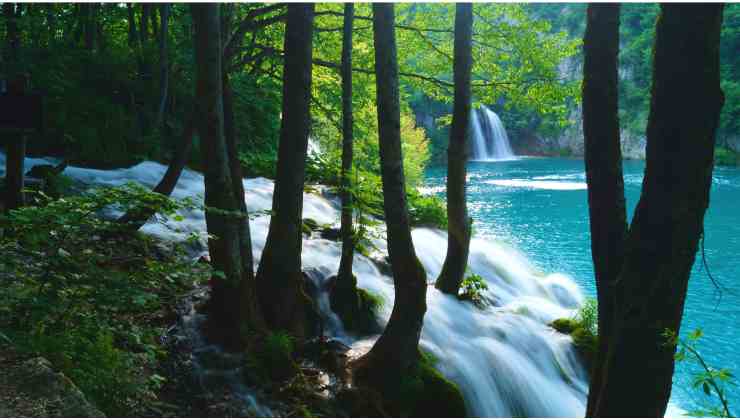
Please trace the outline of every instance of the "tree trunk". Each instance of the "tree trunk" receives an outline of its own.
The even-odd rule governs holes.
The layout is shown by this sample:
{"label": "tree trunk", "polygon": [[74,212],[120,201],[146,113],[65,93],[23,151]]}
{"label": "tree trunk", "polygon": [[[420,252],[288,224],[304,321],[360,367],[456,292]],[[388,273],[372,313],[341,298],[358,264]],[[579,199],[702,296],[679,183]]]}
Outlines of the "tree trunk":
{"label": "tree trunk", "polygon": [[[6,139],[6,167],[5,190],[5,211],[18,208],[24,206],[24,162],[26,150],[26,136],[20,132],[9,132],[4,135]],[[9,74],[8,92],[14,94],[24,94],[27,86],[26,77],[18,72],[17,65],[20,58],[20,35],[17,23],[17,18],[20,13],[16,10],[19,6],[9,3],[4,3],[2,7],[6,25],[6,36],[5,55],[6,69],[10,69]]]}
{"label": "tree trunk", "polygon": [[310,124],[310,108],[312,61],[312,36],[314,13],[314,4],[289,4],[285,29],[282,115],[276,176],[270,225],[266,242],[257,274],[259,296],[268,326],[274,329],[285,330],[299,339],[305,336],[305,296],[302,285],[301,259],[302,239],[301,221],[305,175],[305,165]]}
{"label": "tree trunk", "polygon": [[84,48],[90,51],[94,49],[95,34],[94,15],[94,10],[93,12],[94,5],[91,3],[81,3],[82,12],[83,31],[84,37]]}
{"label": "tree trunk", "polygon": [[599,397],[592,415],[600,417],[663,417],[672,387],[675,345],[668,345],[663,335],[666,330],[679,333],[689,276],[703,229],[703,221],[709,198],[713,166],[714,144],[723,97],[720,87],[719,58],[719,42],[723,4],[683,5],[663,4],[656,28],[651,106],[647,130],[646,168],[642,192],[625,245],[624,262],[617,280],[615,309],[616,315]]}
{"label": "tree trunk", "polygon": [[244,317],[250,317],[252,325],[261,329],[265,329],[265,322],[259,306],[254,270],[254,262],[248,213],[245,198],[245,192],[243,184],[243,176],[238,155],[236,129],[234,111],[233,93],[227,72],[223,73],[223,96],[225,137],[229,159],[229,163],[233,188],[239,206],[239,210],[245,217],[238,219],[239,245],[242,262],[242,269],[244,278],[240,292],[242,307]]}
{"label": "tree trunk", "polygon": [[145,3],[141,3],[142,9],[140,19],[139,31],[140,41],[141,46],[144,47],[149,39],[149,24],[151,9],[151,4]]}
{"label": "tree trunk", "polygon": [[594,266],[598,303],[598,326],[599,346],[593,366],[588,402],[587,415],[592,414],[601,384],[602,370],[606,357],[614,312],[614,295],[613,288],[622,265],[627,226],[620,142],[618,109],[619,4],[589,4],[587,12],[587,23],[584,39],[584,61],[582,95],[583,99],[583,121],[586,177],[588,186],[588,197],[590,220],[592,257]]}
{"label": "tree trunk", "polygon": [[135,11],[133,3],[127,3],[128,23],[128,43],[130,47],[134,50],[136,50],[136,46],[139,39],[136,24]]}
{"label": "tree trunk", "polygon": [[256,306],[256,302],[245,302],[242,292],[250,286],[245,284],[249,279],[248,274],[243,271],[239,217],[221,214],[221,211],[240,212],[239,198],[234,194],[227,147],[224,136],[224,111],[223,104],[219,4],[191,5],[195,30],[197,78],[196,106],[199,119],[199,131],[204,164],[206,223],[209,235],[213,235],[209,241],[209,251],[214,269],[222,274],[213,277],[209,322],[225,333],[223,337],[233,344],[244,342],[246,335],[260,328],[258,312],[249,311]]}
{"label": "tree trunk", "polygon": [[354,14],[354,4],[348,2],[344,7],[344,14],[341,67],[342,87],[342,156],[341,179],[342,184],[341,195],[342,208],[341,221],[342,253],[336,282],[337,292],[342,291],[348,295],[347,302],[356,302],[356,283],[353,278],[352,269],[354,251],[353,210],[351,187],[351,177],[353,154],[353,114],[352,91],[352,41]]}
{"label": "tree trunk", "polygon": [[[170,8],[170,4],[160,4],[160,10],[161,28],[159,42],[159,54],[160,76],[160,100],[155,125],[155,127],[162,127],[167,100],[169,83],[169,72],[168,49],[167,43],[169,14]],[[164,129],[161,134],[164,136]]]}
{"label": "tree trunk", "polygon": [[[181,141],[163,177],[153,190],[153,192],[167,196],[171,195],[188,160],[192,146],[196,119],[194,115],[188,119],[182,136]],[[118,223],[127,224],[132,231],[140,229],[155,213],[153,209],[132,209],[118,219]]]}
{"label": "tree trunk", "polygon": [[440,274],[435,286],[441,291],[448,294],[457,295],[466,271],[470,245],[472,220],[468,216],[466,202],[466,166],[471,106],[471,89],[470,84],[472,64],[472,4],[459,2],[456,6],[454,52],[454,105],[448,152],[447,201],[448,223],[448,243],[447,254]]}
{"label": "tree trunk", "polygon": [[358,363],[357,380],[374,384],[381,384],[405,374],[418,362],[419,354],[418,345],[426,307],[426,273],[416,256],[412,240],[406,199],[400,131],[400,112],[397,56],[394,21],[394,5],[386,3],[373,3],[373,22],[379,139],[385,217],[387,228],[388,251],[392,269],[395,292],[394,306],[388,323],[383,333],[368,353]]}

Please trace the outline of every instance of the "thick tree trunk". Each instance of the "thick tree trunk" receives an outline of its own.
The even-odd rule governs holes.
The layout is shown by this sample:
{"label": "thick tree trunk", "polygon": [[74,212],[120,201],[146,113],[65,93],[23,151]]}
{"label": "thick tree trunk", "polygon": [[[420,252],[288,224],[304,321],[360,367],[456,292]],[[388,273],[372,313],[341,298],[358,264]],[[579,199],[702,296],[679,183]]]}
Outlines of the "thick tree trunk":
{"label": "thick tree trunk", "polygon": [[[167,43],[168,33],[168,28],[170,4],[160,4],[160,10],[161,28],[159,40],[159,55],[160,77],[160,98],[155,125],[157,127],[162,127],[167,100],[169,84],[169,74],[168,47]],[[164,129],[162,133],[164,137]]]}
{"label": "thick tree trunk", "polygon": [[354,4],[348,2],[344,7],[343,37],[342,44],[341,73],[342,81],[342,156],[341,179],[342,184],[341,195],[342,208],[341,219],[342,252],[336,283],[337,290],[343,290],[349,297],[349,302],[356,302],[356,283],[353,278],[352,267],[354,251],[353,210],[351,188],[351,175],[353,155],[353,115],[352,92],[352,39],[354,15]]}
{"label": "thick tree trunk", "polygon": [[393,310],[385,330],[369,352],[358,363],[357,380],[371,384],[386,383],[391,378],[399,378],[418,362],[419,354],[418,345],[426,307],[426,274],[416,256],[412,240],[406,199],[400,131],[400,112],[397,56],[394,21],[394,5],[386,3],[373,3],[373,22],[378,120],[381,168],[388,248],[394,281],[395,295]]}
{"label": "thick tree trunk", "polygon": [[715,138],[723,97],[720,87],[719,58],[719,42],[723,4],[683,5],[663,4],[656,28],[651,106],[647,131],[647,158],[642,193],[626,240],[624,262],[618,277],[615,309],[616,317],[598,401],[591,415],[602,417],[662,417],[666,409],[672,385],[675,346],[667,345],[663,334],[667,330],[679,333],[689,276],[703,229],[704,215],[709,202]]}
{"label": "thick tree trunk", "polygon": [[243,342],[246,335],[261,327],[259,312],[250,312],[258,303],[245,301],[243,291],[254,286],[245,284],[249,279],[249,275],[243,271],[239,217],[221,214],[220,211],[240,212],[239,199],[234,192],[229,162],[228,149],[224,136],[224,110],[223,106],[219,4],[191,5],[195,30],[197,75],[198,85],[196,94],[197,114],[200,122],[199,129],[204,165],[206,219],[208,233],[214,236],[209,241],[209,250],[213,266],[223,276],[213,276],[210,308],[211,324],[226,333],[224,337],[231,343]]}
{"label": "thick tree trunk", "polygon": [[266,242],[257,274],[259,296],[268,326],[289,332],[299,339],[305,337],[305,305],[306,296],[303,291],[301,265],[302,234],[301,221],[305,175],[305,165],[310,124],[310,99],[312,67],[312,37],[314,14],[314,4],[289,4],[285,29],[282,116],[278,154],[277,171],[273,196],[272,215]]}
{"label": "thick tree trunk", "polygon": [[447,203],[448,221],[448,243],[447,254],[440,274],[435,286],[441,291],[448,294],[457,295],[466,271],[470,245],[472,220],[468,216],[466,202],[466,166],[471,106],[471,89],[470,84],[472,64],[472,4],[459,2],[456,6],[454,52],[454,102],[453,117],[448,149]]}
{"label": "thick tree trunk", "polygon": [[[180,176],[186,165],[192,148],[196,118],[192,115],[188,120],[182,136],[181,141],[163,177],[152,191],[169,197],[172,193],[178,181]],[[153,209],[132,209],[119,218],[118,222],[124,224],[128,224],[131,230],[139,230],[155,213]]]}
{"label": "thick tree trunk", "polygon": [[591,383],[588,401],[587,415],[592,414],[601,384],[602,370],[606,357],[614,313],[614,295],[613,288],[622,265],[627,225],[619,131],[618,98],[619,4],[590,4],[587,11],[587,24],[584,39],[584,61],[582,95],[583,99],[583,125],[585,145],[585,162],[590,218],[592,258],[593,259],[598,302],[598,326],[599,346],[591,375]]}

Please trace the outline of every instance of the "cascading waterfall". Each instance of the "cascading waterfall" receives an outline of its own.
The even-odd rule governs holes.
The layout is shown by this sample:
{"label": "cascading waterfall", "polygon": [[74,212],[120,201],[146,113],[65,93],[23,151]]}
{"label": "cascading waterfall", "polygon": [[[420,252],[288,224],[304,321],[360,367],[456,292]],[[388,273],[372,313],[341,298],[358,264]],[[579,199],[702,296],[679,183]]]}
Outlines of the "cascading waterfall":
{"label": "cascading waterfall", "polygon": [[516,157],[511,149],[510,143],[504,126],[497,114],[482,104],[479,109],[475,110],[471,113],[472,143],[472,160],[483,161],[510,160]]}
{"label": "cascading waterfall", "polygon": [[[463,392],[470,415],[485,417],[545,416],[574,417],[584,415],[587,390],[587,374],[577,358],[571,339],[552,330],[547,324],[557,318],[571,316],[584,298],[571,278],[560,274],[545,275],[537,271],[522,255],[500,243],[474,238],[472,242],[469,263],[471,270],[487,280],[488,290],[484,291],[484,299],[490,303],[484,310],[441,293],[433,287],[428,287],[427,308],[420,346],[436,356],[438,369],[447,377],[457,383]],[[90,185],[120,185],[133,180],[150,188],[158,182],[167,167],[153,162],[144,162],[130,168],[111,170],[96,170],[69,166],[63,174]],[[304,238],[302,258],[304,269],[313,271],[311,279],[321,287],[327,276],[336,272],[341,252],[341,243],[322,239]],[[393,305],[394,293],[392,279],[382,274],[370,259],[356,253],[353,267],[360,286],[383,297],[384,303],[379,315],[387,323]],[[446,233],[435,229],[419,228],[412,232],[418,255],[427,272],[431,284],[439,273],[445,257]],[[192,232],[206,232],[204,214],[200,209],[185,212],[183,221],[144,225],[143,231],[167,240],[182,240]],[[304,194],[304,217],[311,217],[321,224],[338,224],[340,209],[339,201],[314,194]],[[359,351],[369,348],[377,337],[356,338],[343,330],[340,322],[329,308],[327,295],[323,291],[317,302],[327,321],[328,332]],[[273,181],[263,178],[243,180],[249,212],[269,209],[272,202]],[[203,196],[204,190],[202,174],[185,169],[173,193],[174,198]],[[259,260],[267,234],[270,216],[260,216],[251,221],[251,228],[255,261]],[[271,414],[250,389],[235,383],[234,389],[255,413]],[[25,168],[51,162],[43,159],[27,159]],[[380,252],[386,252],[385,240],[374,239]],[[205,240],[199,252],[206,253]],[[0,164],[4,164],[4,156],[0,153]]]}

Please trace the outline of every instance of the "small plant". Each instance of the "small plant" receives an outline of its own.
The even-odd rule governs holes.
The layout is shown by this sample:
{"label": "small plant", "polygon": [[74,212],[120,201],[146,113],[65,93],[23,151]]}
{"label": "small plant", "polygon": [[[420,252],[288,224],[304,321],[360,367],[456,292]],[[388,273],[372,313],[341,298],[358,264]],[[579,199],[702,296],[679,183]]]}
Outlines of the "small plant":
{"label": "small plant", "polygon": [[458,295],[461,300],[468,300],[478,305],[482,304],[482,292],[488,289],[488,287],[484,279],[479,274],[471,273],[464,278],[461,284],[459,293]]}
{"label": "small plant", "polygon": [[685,340],[680,338],[672,330],[665,330],[666,346],[678,347],[674,357],[677,362],[690,362],[699,366],[702,370],[694,374],[692,386],[696,389],[701,387],[703,393],[708,397],[714,397],[719,401],[719,405],[710,405],[703,409],[690,411],[689,416],[696,417],[732,417],[726,392],[726,386],[736,386],[734,375],[726,368],[718,369],[711,367],[701,355],[697,348],[697,344],[703,333],[701,329],[696,329],[688,334]]}
{"label": "small plant", "polygon": [[596,299],[592,298],[587,298],[584,303],[575,315],[574,319],[579,325],[579,327],[584,329],[594,336],[598,335],[598,304]]}
{"label": "small plant", "polygon": [[268,333],[264,338],[263,342],[246,354],[246,367],[245,374],[250,381],[257,383],[268,380],[275,381],[282,381],[292,377],[299,371],[293,358],[294,346],[294,340],[288,333],[281,331]]}
{"label": "small plant", "polygon": [[408,198],[410,221],[413,226],[428,226],[446,230],[448,221],[447,217],[446,204],[440,197],[423,195],[414,190],[407,194]]}
{"label": "small plant", "polygon": [[715,149],[715,164],[722,166],[734,166],[738,164],[738,153],[734,152],[734,151],[727,148],[720,147]]}
{"label": "small plant", "polygon": [[175,217],[180,204],[143,188],[131,185],[117,188],[99,188],[85,194],[53,200],[43,193],[37,193],[41,205],[23,207],[0,217],[0,229],[6,231],[0,240],[0,328],[19,353],[40,354],[71,379],[95,405],[109,415],[118,416],[131,413],[131,407],[150,398],[154,389],[161,385],[161,380],[151,380],[158,361],[165,351],[158,339],[167,320],[165,305],[174,306],[177,296],[190,289],[195,281],[205,281],[211,270],[181,258],[177,247],[164,254],[152,238],[129,232],[123,225],[99,216],[112,208],[124,210],[142,206],[155,206],[162,217]]}

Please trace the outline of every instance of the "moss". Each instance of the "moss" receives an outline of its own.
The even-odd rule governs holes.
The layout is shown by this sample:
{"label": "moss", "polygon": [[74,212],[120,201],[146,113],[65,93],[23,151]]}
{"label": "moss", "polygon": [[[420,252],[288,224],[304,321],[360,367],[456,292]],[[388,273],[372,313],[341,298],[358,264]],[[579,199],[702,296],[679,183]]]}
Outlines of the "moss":
{"label": "moss", "polygon": [[566,318],[557,319],[550,323],[550,326],[560,333],[571,336],[574,345],[579,355],[589,371],[590,371],[594,358],[598,348],[598,337],[588,328],[576,319]]}
{"label": "moss", "polygon": [[560,333],[565,334],[570,334],[579,327],[579,323],[575,320],[570,318],[562,318],[554,320],[551,324],[550,322],[550,326]]}
{"label": "moss", "polygon": [[303,218],[301,228],[303,233],[307,235],[311,235],[313,231],[317,230],[319,228],[319,224],[314,219],[308,218]]}
{"label": "moss", "polygon": [[412,371],[401,379],[398,397],[398,414],[403,417],[465,417],[467,413],[463,396],[457,385],[444,377],[434,366],[435,361],[431,355],[422,352],[421,356],[417,365]]}
{"label": "moss", "polygon": [[736,166],[740,161],[740,155],[732,150],[725,148],[720,147],[715,149],[715,164],[722,166]]}
{"label": "moss", "polygon": [[377,311],[382,307],[383,303],[382,298],[356,286],[357,282],[356,278],[353,274],[350,284],[338,285],[336,276],[333,280],[336,286],[332,288],[330,296],[330,302],[332,310],[338,315],[347,331],[365,335],[380,333],[383,329],[377,319]]}
{"label": "moss", "polygon": [[276,381],[284,381],[294,376],[298,371],[298,367],[293,357],[294,345],[293,338],[284,332],[272,332],[267,335],[261,344],[257,345],[253,351],[247,353],[246,357],[245,376],[250,382],[257,383],[267,380]]}

